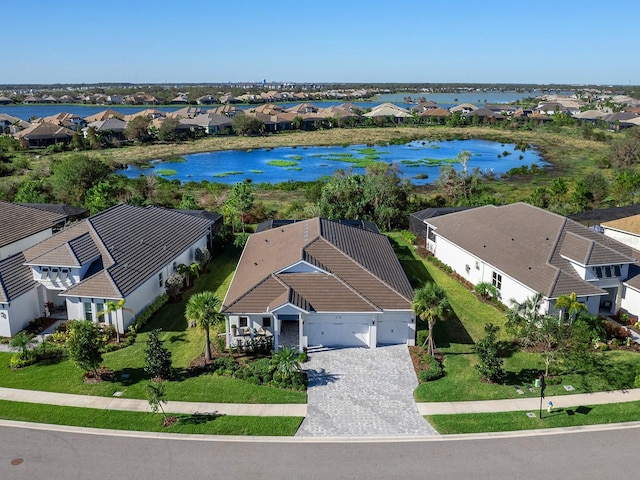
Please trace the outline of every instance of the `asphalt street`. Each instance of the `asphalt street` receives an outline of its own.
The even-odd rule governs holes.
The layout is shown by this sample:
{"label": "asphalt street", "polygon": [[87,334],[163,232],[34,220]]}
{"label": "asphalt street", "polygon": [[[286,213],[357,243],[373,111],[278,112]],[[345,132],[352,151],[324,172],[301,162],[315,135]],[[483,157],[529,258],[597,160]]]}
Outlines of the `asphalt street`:
{"label": "asphalt street", "polygon": [[310,439],[249,440],[189,437],[170,439],[152,437],[110,436],[103,432],[91,434],[0,426],[0,476],[1,480],[114,479],[274,479],[354,479],[435,478],[439,480],[484,479],[534,479],[637,478],[637,461],[632,451],[640,432],[640,423],[618,429],[585,429],[568,433],[548,432],[518,436],[508,435],[441,437],[396,441],[337,441]]}

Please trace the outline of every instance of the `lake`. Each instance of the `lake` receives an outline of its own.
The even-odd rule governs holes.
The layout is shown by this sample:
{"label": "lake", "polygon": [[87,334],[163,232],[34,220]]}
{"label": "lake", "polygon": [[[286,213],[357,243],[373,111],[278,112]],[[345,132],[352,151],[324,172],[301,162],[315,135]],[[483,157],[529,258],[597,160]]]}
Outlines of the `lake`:
{"label": "lake", "polygon": [[290,181],[313,181],[325,176],[333,175],[336,170],[352,168],[354,172],[364,173],[366,164],[375,161],[398,164],[404,178],[410,179],[414,185],[425,185],[438,179],[441,165],[451,164],[457,171],[463,167],[454,160],[460,152],[466,150],[472,153],[467,167],[469,171],[477,167],[483,172],[504,173],[513,168],[534,163],[541,167],[548,165],[534,148],[529,148],[524,152],[515,149],[515,145],[481,140],[424,141],[411,142],[403,145],[373,146],[360,145],[325,147],[280,147],[271,149],[231,150],[185,155],[183,162],[175,162],[155,160],[151,164],[153,168],[144,168],[133,166],[115,172],[133,178],[143,175],[158,175],[168,179],[176,179],[181,182],[202,181],[217,182],[231,184],[249,179],[256,183],[276,183]]}
{"label": "lake", "polygon": [[[511,103],[529,96],[541,95],[542,91],[526,92],[505,91],[507,92],[493,91],[471,93],[436,93],[432,94],[414,93],[400,93],[380,95],[375,97],[374,101],[357,101],[353,103],[364,109],[369,109],[384,102],[391,102],[402,108],[410,108],[416,104],[409,104],[404,101],[405,97],[410,96],[414,101],[423,96],[430,101],[434,101],[444,108],[450,108],[461,103],[471,103],[479,106],[485,103],[493,104],[504,103]],[[52,104],[50,105],[0,105],[0,112],[14,116],[27,121],[31,118],[41,118],[64,112],[86,117],[110,108],[123,114],[133,114],[148,108],[153,108],[167,112],[175,111],[183,107],[182,105],[150,107],[113,105]],[[344,103],[341,99],[340,101],[315,101],[309,102],[319,107],[327,107]],[[304,102],[288,102],[279,104],[287,108]],[[239,109],[254,108],[260,105],[237,105]],[[214,106],[201,106],[205,108],[213,108]],[[568,94],[572,92],[556,92]]]}

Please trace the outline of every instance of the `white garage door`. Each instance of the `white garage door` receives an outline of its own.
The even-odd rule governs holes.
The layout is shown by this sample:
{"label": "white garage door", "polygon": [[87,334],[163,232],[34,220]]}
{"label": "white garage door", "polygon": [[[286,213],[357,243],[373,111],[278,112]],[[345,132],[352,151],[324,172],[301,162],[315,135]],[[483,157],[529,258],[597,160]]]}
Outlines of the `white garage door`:
{"label": "white garage door", "polygon": [[408,332],[408,323],[404,320],[383,320],[378,321],[377,336],[377,345],[383,345],[406,344]]}
{"label": "white garage door", "polygon": [[327,316],[318,318],[305,320],[305,332],[308,338],[308,346],[315,346],[320,345],[328,347],[357,347],[369,345],[369,331],[370,329],[369,320],[360,317],[338,316]]}

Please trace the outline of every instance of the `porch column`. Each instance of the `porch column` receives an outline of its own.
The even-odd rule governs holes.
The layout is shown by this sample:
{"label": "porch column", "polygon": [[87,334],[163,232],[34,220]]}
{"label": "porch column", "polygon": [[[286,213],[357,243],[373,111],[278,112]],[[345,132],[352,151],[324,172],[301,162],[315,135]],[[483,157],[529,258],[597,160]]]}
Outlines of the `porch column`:
{"label": "porch column", "polygon": [[274,317],[274,351],[277,351],[279,348],[279,343],[280,325],[280,321],[277,316],[276,314]]}
{"label": "porch column", "polygon": [[369,348],[373,349],[377,347],[377,333],[378,323],[380,319],[380,315],[374,313],[372,316],[369,339]]}
{"label": "porch column", "polygon": [[303,351],[303,343],[304,319],[300,313],[298,316],[298,324],[299,328],[298,339],[298,349],[300,352]]}

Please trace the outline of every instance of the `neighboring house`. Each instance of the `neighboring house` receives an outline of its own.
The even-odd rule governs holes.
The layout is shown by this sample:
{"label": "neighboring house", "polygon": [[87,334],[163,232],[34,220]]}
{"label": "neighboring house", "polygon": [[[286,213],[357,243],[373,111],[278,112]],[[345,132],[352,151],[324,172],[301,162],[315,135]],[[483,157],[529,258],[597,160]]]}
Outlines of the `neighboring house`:
{"label": "neighboring house", "polygon": [[640,214],[640,204],[634,204],[620,207],[612,207],[603,209],[589,210],[575,214],[568,215],[567,217],[575,221],[586,225],[587,226],[598,226],[605,222],[608,222]]}
{"label": "neighboring house", "polygon": [[232,129],[232,119],[224,115],[213,113],[202,113],[190,119],[181,119],[180,122],[193,128],[198,128],[204,131],[208,135],[223,133],[231,133]]}
{"label": "neighboring house", "polygon": [[476,207],[432,207],[411,214],[409,220],[409,229],[416,236],[419,241],[419,244],[426,247],[427,226],[428,220],[436,217],[470,209]]}
{"label": "neighboring house", "polygon": [[640,214],[635,215],[606,222],[601,224],[604,234],[634,248],[635,249],[640,251]]}
{"label": "neighboring house", "polygon": [[0,134],[13,134],[18,132],[23,129],[28,128],[32,125],[31,124],[17,117],[2,113],[0,113]]}
{"label": "neighboring house", "polygon": [[19,253],[28,248],[53,235],[54,231],[60,230],[65,224],[68,215],[58,212],[52,212],[28,206],[8,202],[0,201],[0,224],[4,226],[0,231],[0,260]]}
{"label": "neighboring house", "polygon": [[262,334],[273,336],[275,349],[285,344],[300,349],[316,346],[363,346],[372,348],[387,344],[415,344],[415,321],[411,306],[414,292],[387,238],[376,232],[321,218],[315,218],[277,227],[251,235],[245,247],[221,309],[226,315],[227,345],[235,345],[239,340],[246,341]]}
{"label": "neighboring house", "polygon": [[[84,220],[26,249],[21,253],[23,270],[18,267],[18,261],[11,257],[0,271],[3,285],[21,283],[20,295],[9,291],[15,298],[6,304],[0,302],[0,306],[9,320],[0,318],[0,336],[13,336],[33,318],[47,315],[52,308],[64,310],[70,319],[84,319],[113,325],[122,333],[133,321],[133,317],[120,311],[101,316],[107,301],[125,300],[127,308],[138,314],[165,292],[165,282],[179,264],[188,264],[194,262],[196,248],[210,245],[214,221],[204,217],[156,207],[142,207],[120,204]],[[24,286],[25,268],[30,280],[30,287]],[[5,272],[11,272],[12,278],[5,277]]]}
{"label": "neighboring house", "polygon": [[397,123],[403,122],[406,118],[412,118],[411,114],[408,110],[387,102],[373,107],[371,111],[362,115],[365,117],[376,118],[376,117],[389,118],[393,119]]}
{"label": "neighboring house", "polygon": [[545,298],[541,308],[544,312],[555,313],[554,305],[557,297],[575,292],[579,301],[585,304],[591,314],[610,314],[624,307],[634,314],[640,313],[640,303],[630,304],[626,284],[632,277],[640,259],[640,252],[564,217],[523,203],[517,203],[500,207],[486,206],[433,218],[427,220],[427,248],[438,258],[471,284],[482,282],[492,283],[500,292],[500,299],[507,304],[513,299],[520,303],[539,291]]}
{"label": "neighboring house", "polygon": [[451,113],[461,112],[463,114],[467,114],[474,111],[478,109],[478,107],[472,104],[468,103],[463,103],[449,109]]}
{"label": "neighboring house", "polygon": [[96,134],[98,134],[108,139],[119,139],[121,140],[125,138],[125,133],[127,122],[116,117],[112,117],[107,119],[89,123],[86,127],[82,129],[83,135],[87,139],[89,128],[93,128]]}
{"label": "neighboring house", "polygon": [[60,143],[66,143],[70,142],[74,134],[72,130],[61,126],[46,122],[33,124],[29,127],[14,134],[14,137],[18,139],[24,146],[31,147],[43,147]]}
{"label": "neighboring house", "polygon": [[[20,205],[46,211],[65,216],[67,223],[81,220],[89,216],[89,210],[85,208],[62,204],[36,203],[19,203],[16,205]],[[55,233],[60,230],[63,225],[56,223],[54,226],[53,233]]]}
{"label": "neighboring house", "polygon": [[[639,251],[640,251],[640,214],[611,221],[601,224],[605,235],[621,242]],[[640,267],[636,266],[630,270],[629,279],[623,283],[623,300],[620,308],[635,315],[640,315]]]}
{"label": "neighboring house", "polygon": [[122,120],[124,120],[124,114],[117,112],[113,110],[108,109],[103,111],[102,111],[90,116],[84,117],[88,124],[89,123],[100,121],[103,121],[108,119],[115,118]]}

